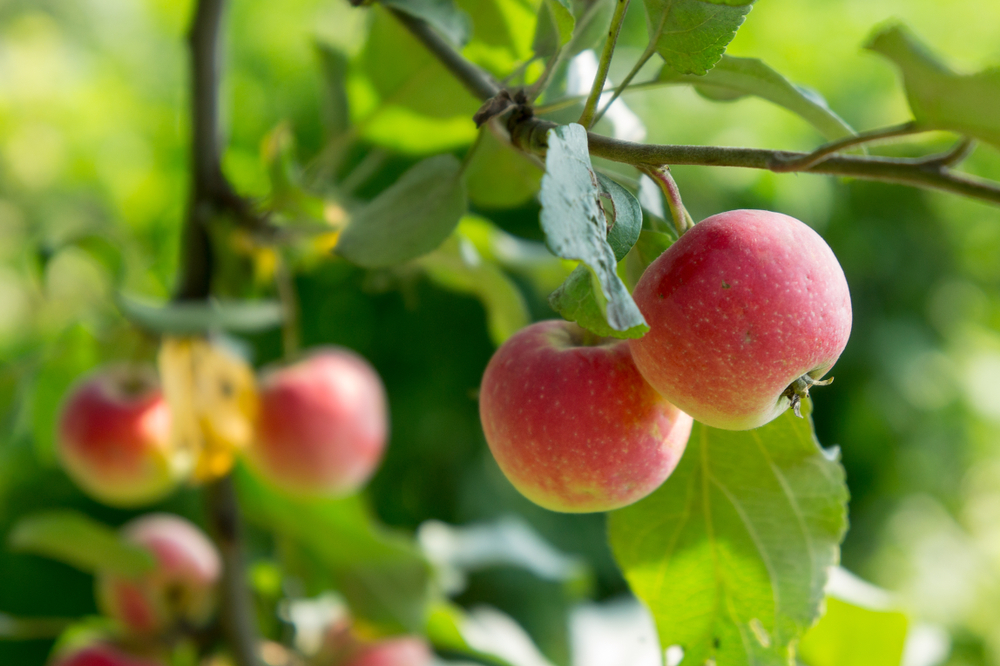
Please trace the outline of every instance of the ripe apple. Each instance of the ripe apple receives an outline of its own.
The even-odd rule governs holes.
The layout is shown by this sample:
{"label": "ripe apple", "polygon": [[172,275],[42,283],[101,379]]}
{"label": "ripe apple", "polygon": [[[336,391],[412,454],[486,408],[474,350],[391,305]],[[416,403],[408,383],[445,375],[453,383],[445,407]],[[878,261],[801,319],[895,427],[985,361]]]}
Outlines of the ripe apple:
{"label": "ripe apple", "polygon": [[734,431],[755,428],[773,420],[791,405],[797,411],[811,385],[829,383],[820,380],[834,364],[847,344],[852,322],[851,300],[845,276],[831,249],[818,234],[802,222],[780,213],[755,210],[735,210],[710,217],[695,225],[646,269],[632,295],[651,328],[644,337],[629,341],[634,360],[645,379],[665,397],[703,424]]}
{"label": "ripe apple", "polygon": [[570,322],[553,320],[536,323],[518,332],[497,350],[484,373],[480,395],[480,415],[487,442],[500,468],[515,487],[530,500],[546,508],[563,512],[588,512],[605,511],[632,504],[657,488],[672,472],[685,449],[693,420],[657,393],[639,374],[625,341],[598,337]]}
{"label": "ripe apple", "polygon": [[345,349],[327,348],[313,353],[297,363],[265,373],[259,385],[259,406],[256,436],[247,451],[249,461],[261,476],[286,492],[303,495],[343,495],[359,489],[371,476],[381,460],[388,433],[388,421],[385,391],[378,373],[361,357]]}
{"label": "ripe apple", "polygon": [[101,369],[79,381],[70,391],[62,406],[57,426],[57,449],[63,465],[70,477],[88,494],[107,504],[117,506],[135,506],[149,503],[165,497],[190,470],[190,457],[175,450],[170,437],[171,417],[154,371],[150,367],[116,364]]}
{"label": "ripe apple", "polygon": [[376,641],[363,647],[349,659],[342,666],[429,666],[432,661],[432,653],[426,641],[420,638],[409,636],[404,636]]}
{"label": "ripe apple", "polygon": [[162,662],[142,659],[122,651],[117,648],[107,644],[95,644],[60,655],[52,662],[52,666],[162,666]]}
{"label": "ripe apple", "polygon": [[153,636],[165,633],[174,627],[200,627],[210,620],[217,601],[217,589],[222,567],[220,557],[214,545],[200,529],[185,519],[171,514],[147,514],[127,523],[122,530],[124,538],[149,550],[154,557],[155,565],[151,571],[134,577],[125,577],[108,573],[99,573],[97,577],[97,595],[99,607],[108,616],[117,620],[132,635]]}

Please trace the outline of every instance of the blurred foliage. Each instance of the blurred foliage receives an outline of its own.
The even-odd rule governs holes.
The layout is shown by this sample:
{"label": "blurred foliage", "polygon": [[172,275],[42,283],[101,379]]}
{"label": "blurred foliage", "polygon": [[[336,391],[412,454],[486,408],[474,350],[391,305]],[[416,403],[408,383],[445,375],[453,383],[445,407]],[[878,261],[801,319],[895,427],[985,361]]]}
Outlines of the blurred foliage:
{"label": "blurred foliage", "polygon": [[[485,145],[467,171],[473,213],[442,248],[413,265],[364,271],[328,253],[345,210],[372,199],[422,159],[441,150],[462,155],[477,135],[469,117],[478,105],[382,10],[356,10],[339,0],[232,3],[222,96],[228,137],[223,166],[239,191],[275,205],[281,224],[310,232],[278,259],[292,263],[300,305],[302,346],[339,343],[367,357],[384,377],[390,399],[393,433],[386,460],[362,497],[312,509],[316,521],[339,521],[400,559],[408,581],[423,591],[426,563],[394,534],[368,533],[367,512],[405,535],[430,519],[460,525],[517,513],[556,549],[586,563],[593,575],[592,598],[609,600],[627,590],[605,543],[604,516],[554,514],[535,507],[511,489],[488,454],[479,425],[475,392],[494,345],[527,318],[553,317],[545,298],[573,269],[539,255],[537,184],[535,165],[495,143]],[[1000,210],[956,197],[895,186],[735,169],[679,167],[672,170],[694,219],[737,207],[769,208],[799,217],[823,233],[843,265],[854,298],[854,330],[831,387],[816,392],[813,418],[822,445],[840,447],[851,493],[850,524],[841,559],[845,567],[892,591],[901,609],[951,636],[950,666],[1000,664],[1000,309]],[[191,1],[0,0],[0,536],[25,515],[51,508],[74,509],[112,526],[136,514],[97,505],[74,488],[54,461],[52,426],[64,391],[79,374],[111,359],[154,359],[157,341],[129,323],[115,305],[117,290],[164,301],[173,287],[187,184],[186,32]],[[817,90],[849,125],[861,131],[910,119],[904,90],[891,63],[861,49],[875,25],[893,17],[904,21],[957,72],[978,72],[1000,61],[1000,4],[983,0],[831,0],[825,3],[767,0],[757,4],[727,51],[733,56],[761,59],[790,81]],[[682,85],[625,94],[624,100],[649,141],[809,150],[824,140],[810,124],[757,97],[717,103]],[[271,639],[286,636],[289,622],[277,619],[278,597],[306,598],[351,576],[349,556],[307,533],[276,534],[269,522],[274,513],[305,515],[299,508],[242,485],[250,498],[249,549],[263,629]],[[570,638],[565,613],[580,601],[580,592],[507,563],[470,571],[455,601],[466,609],[488,604],[519,623],[551,662],[568,664]],[[75,617],[95,613],[91,577],[64,564],[0,548],[0,617]],[[501,77],[533,54],[535,4],[526,0],[458,0],[474,26],[463,54]],[[232,242],[219,283],[241,285],[235,296],[278,297],[274,252]],[[645,19],[638,3],[630,10],[610,77],[620,81],[647,44]],[[0,664],[43,664],[52,640],[0,641]],[[256,366],[282,357],[280,330],[241,334]],[[156,507],[204,522],[200,493],[187,488]],[[1000,153],[982,146],[962,168],[982,176],[1000,179]],[[892,156],[947,147],[950,137],[933,133],[916,143],[875,149]],[[455,645],[459,610],[437,609],[432,618]],[[290,197],[275,174],[310,186],[311,198]],[[294,140],[280,145],[290,171],[275,170],[275,127]],[[622,121],[610,113],[596,128],[612,134]],[[635,180],[638,174],[599,162],[594,165]],[[568,65],[556,77],[564,89],[573,82]],[[522,69],[529,81],[541,71],[537,62]],[[479,613],[479,625],[507,621]],[[406,78],[387,66],[405,62]]]}

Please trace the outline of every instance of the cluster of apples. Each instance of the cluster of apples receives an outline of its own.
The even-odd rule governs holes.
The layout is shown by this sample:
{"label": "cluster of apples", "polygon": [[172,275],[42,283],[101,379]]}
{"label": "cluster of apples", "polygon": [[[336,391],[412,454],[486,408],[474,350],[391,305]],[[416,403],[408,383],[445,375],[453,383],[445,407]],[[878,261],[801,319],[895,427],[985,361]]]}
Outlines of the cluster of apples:
{"label": "cluster of apples", "polygon": [[694,420],[721,429],[744,430],[767,424],[791,406],[798,415],[800,402],[833,366],[847,344],[853,318],[846,277],[831,249],[817,233],[795,218],[768,211],[736,210],[709,217],[689,230],[646,268],[632,295],[650,327],[643,337],[627,341],[599,337],[567,321],[543,321],[521,330],[497,350],[484,373],[480,395],[480,414],[487,442],[503,473],[524,496],[547,509],[565,512],[607,511],[634,503],[660,486],[673,471],[685,450]]}
{"label": "cluster of apples", "polygon": [[[247,459],[263,479],[288,492],[301,495],[336,495],[354,492],[368,480],[381,460],[388,432],[387,408],[384,387],[376,371],[361,357],[345,349],[326,347],[295,363],[265,372],[258,383],[253,434],[245,451]],[[163,498],[190,475],[193,466],[190,451],[177,443],[172,431],[174,419],[153,368],[114,364],[101,369],[77,383],[64,401],[57,428],[58,453],[66,471],[82,489],[98,500],[114,506],[140,506]]]}

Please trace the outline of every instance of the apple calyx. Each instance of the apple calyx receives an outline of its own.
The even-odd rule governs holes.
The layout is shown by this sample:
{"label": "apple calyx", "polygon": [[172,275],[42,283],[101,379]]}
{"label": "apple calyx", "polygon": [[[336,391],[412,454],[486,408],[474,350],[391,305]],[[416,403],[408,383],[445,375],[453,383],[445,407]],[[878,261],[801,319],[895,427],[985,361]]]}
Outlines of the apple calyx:
{"label": "apple calyx", "polygon": [[814,379],[810,374],[805,374],[797,379],[785,389],[781,396],[789,399],[791,407],[797,417],[803,418],[800,411],[802,399],[807,398],[811,387],[816,386],[826,386],[832,383],[834,379],[833,377],[823,380]]}

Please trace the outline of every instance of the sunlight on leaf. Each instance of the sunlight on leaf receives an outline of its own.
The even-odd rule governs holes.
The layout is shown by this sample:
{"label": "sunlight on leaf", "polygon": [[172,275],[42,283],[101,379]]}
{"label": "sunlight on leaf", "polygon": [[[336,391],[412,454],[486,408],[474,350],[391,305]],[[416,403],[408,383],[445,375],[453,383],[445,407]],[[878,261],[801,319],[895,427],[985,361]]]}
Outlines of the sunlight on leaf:
{"label": "sunlight on leaf", "polygon": [[645,0],[650,42],[669,68],[681,74],[703,75],[718,62],[750,11],[754,0]]}

